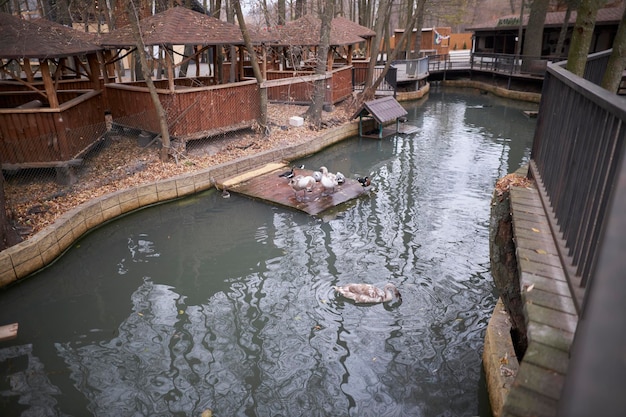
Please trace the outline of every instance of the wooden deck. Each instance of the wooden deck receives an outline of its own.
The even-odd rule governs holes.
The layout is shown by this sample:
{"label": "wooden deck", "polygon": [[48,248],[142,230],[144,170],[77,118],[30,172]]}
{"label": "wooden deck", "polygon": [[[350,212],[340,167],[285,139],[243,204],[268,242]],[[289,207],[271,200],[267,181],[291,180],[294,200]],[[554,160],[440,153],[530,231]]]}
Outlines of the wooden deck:
{"label": "wooden deck", "polygon": [[569,363],[569,353],[578,322],[574,301],[571,294],[538,190],[534,188],[511,187],[511,208],[522,297],[527,325],[528,346],[502,411],[502,416],[522,416],[529,415],[556,416],[559,402]]}
{"label": "wooden deck", "polygon": [[[345,183],[337,187],[334,193],[324,196],[323,187],[318,182],[312,192],[306,193],[303,198],[303,192],[299,192],[297,198],[289,184],[289,180],[278,175],[290,168],[283,164],[269,164],[261,168],[233,178],[217,182],[220,188],[225,187],[229,192],[233,192],[304,212],[311,215],[316,215],[354,199],[369,192],[371,187],[364,187],[356,180],[347,178]],[[296,170],[297,174],[311,175],[313,171],[309,170]]]}

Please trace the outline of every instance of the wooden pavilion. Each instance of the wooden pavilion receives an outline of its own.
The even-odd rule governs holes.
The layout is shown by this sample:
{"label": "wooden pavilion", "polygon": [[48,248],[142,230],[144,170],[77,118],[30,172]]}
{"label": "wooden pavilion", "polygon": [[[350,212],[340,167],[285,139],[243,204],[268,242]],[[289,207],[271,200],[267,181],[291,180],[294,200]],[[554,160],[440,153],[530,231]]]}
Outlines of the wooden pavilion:
{"label": "wooden pavilion", "polygon": [[[273,38],[270,44],[275,54],[268,54],[270,61],[265,75],[267,80],[263,87],[268,87],[268,97],[271,101],[288,102],[298,104],[309,104],[313,95],[313,82],[320,77],[315,74],[316,53],[320,43],[321,20],[311,15],[306,15],[281,27],[272,27],[269,31]],[[327,71],[323,78],[328,80],[327,96],[324,104],[334,104],[343,100],[351,95],[353,90],[352,75],[352,58],[355,45],[366,44],[368,50],[375,32],[344,18],[334,18],[331,23],[329,50],[326,61]]]}
{"label": "wooden pavilion", "polygon": [[82,156],[98,142],[105,131],[104,106],[100,66],[98,58],[101,47],[87,41],[74,30],[60,25],[26,21],[5,13],[0,13],[0,73],[3,78],[0,82],[0,161],[3,169],[39,168],[54,167],[61,174],[68,174],[67,168],[81,162]]}
{"label": "wooden pavilion", "polygon": [[[166,112],[170,137],[184,142],[252,126],[260,116],[260,107],[257,81],[253,79],[246,79],[243,69],[244,41],[239,27],[183,7],[175,7],[141,20],[140,25],[141,36],[146,47],[159,47],[164,53],[163,65],[167,74],[166,79],[154,79],[159,98]],[[160,132],[158,117],[145,81],[106,84],[108,103],[115,124],[154,133]],[[195,60],[198,64],[200,55],[210,48],[214,58],[212,65],[214,70],[212,75],[175,78],[174,45],[193,45],[195,49],[193,56],[184,57],[184,61]],[[136,42],[129,25],[102,36],[101,44],[104,48],[117,50],[115,57],[119,59],[123,50],[134,51]],[[222,63],[223,47],[229,45],[238,49],[234,82],[228,82],[217,75],[229,73],[231,62]],[[221,72],[216,70],[221,65]]]}

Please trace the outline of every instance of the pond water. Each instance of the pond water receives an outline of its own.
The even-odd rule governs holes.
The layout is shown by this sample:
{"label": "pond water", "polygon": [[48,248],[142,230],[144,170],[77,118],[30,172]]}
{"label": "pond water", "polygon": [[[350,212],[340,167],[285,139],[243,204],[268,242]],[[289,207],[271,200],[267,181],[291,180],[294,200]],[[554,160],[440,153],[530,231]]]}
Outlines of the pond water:
{"label": "pond water", "polygon": [[[208,408],[217,416],[473,416],[487,413],[481,393],[481,358],[485,328],[496,301],[489,265],[488,233],[490,202],[495,180],[527,162],[535,123],[521,112],[537,107],[466,91],[432,89],[428,99],[404,104],[419,133],[380,140],[352,138],[300,162],[312,169],[322,165],[350,176],[371,176],[375,190],[319,218],[235,195],[226,200],[214,191],[129,214],[87,235],[50,267],[0,293],[0,323],[20,322],[18,339],[0,343],[0,414],[4,416],[198,416]],[[355,282],[379,284],[394,282],[402,294],[401,302],[364,306],[351,303],[335,294],[331,286]]]}

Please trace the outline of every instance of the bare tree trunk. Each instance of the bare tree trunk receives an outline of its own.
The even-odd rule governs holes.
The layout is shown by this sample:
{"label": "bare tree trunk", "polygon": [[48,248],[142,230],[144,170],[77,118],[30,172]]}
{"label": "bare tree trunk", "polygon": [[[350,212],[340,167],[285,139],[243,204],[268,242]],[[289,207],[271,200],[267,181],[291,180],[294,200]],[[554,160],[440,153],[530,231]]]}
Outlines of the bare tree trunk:
{"label": "bare tree trunk", "polygon": [[[392,63],[396,58],[400,48],[395,48],[388,58],[382,71],[378,78],[373,82],[371,86],[364,88],[364,89],[356,103],[358,108],[364,102],[372,99],[375,95],[376,90],[384,79]],[[416,23],[423,15],[423,11],[426,0],[418,0],[417,9],[413,15],[412,19],[408,22],[403,34],[398,42],[400,44],[406,41],[407,38],[412,31]],[[421,26],[417,31],[421,31]]]}
{"label": "bare tree trunk", "polygon": [[278,0],[277,4],[278,14],[278,19],[277,24],[280,25],[284,25],[286,22],[286,0]]}
{"label": "bare tree trunk", "polygon": [[571,8],[568,4],[564,19],[559,35],[555,51],[555,54],[560,57],[563,53],[564,44],[568,29],[570,16],[571,16]]}
{"label": "bare tree trunk", "polygon": [[257,56],[251,40],[243,14],[239,0],[234,0],[233,4],[242,33],[246,47],[250,56],[252,68],[259,87],[260,115],[258,122],[263,131],[266,135],[269,134],[269,129],[267,123],[267,108],[268,102],[267,89],[261,87],[264,80],[262,71],[259,66]]}
{"label": "bare tree trunk", "polygon": [[617,92],[621,81],[624,68],[626,68],[626,9],[625,9],[615,38],[613,44],[612,53],[607,66],[601,85],[602,87],[611,92],[615,93]]}
{"label": "bare tree trunk", "polygon": [[[334,16],[334,0],[326,0],[324,4],[324,9],[320,11],[321,25],[320,40],[317,52],[316,61],[316,68],[315,73],[319,75],[325,74],[327,70],[328,55],[330,39],[331,22]],[[310,124],[315,128],[319,129],[321,125],[323,107],[326,95],[326,89],[327,79],[321,79],[314,82],[314,94],[313,101],[306,112],[306,116]]]}
{"label": "bare tree trunk", "polygon": [[524,71],[529,67],[531,61],[537,59],[542,55],[543,35],[549,0],[533,0],[524,38],[523,50],[522,55],[523,56],[522,69]]}
{"label": "bare tree trunk", "polygon": [[161,130],[162,147],[161,152],[161,160],[165,162],[168,158],[170,147],[170,139],[167,121],[167,117],[165,111],[162,106],[152,79],[152,75],[147,62],[145,48],[139,24],[138,12],[132,0],[129,0],[127,4],[127,13],[136,43],[137,51],[143,76],[149,91],[158,116]]}
{"label": "bare tree trunk", "polygon": [[592,39],[598,10],[605,4],[606,0],[582,0],[577,12],[577,19],[574,28],[568,56],[567,69],[571,72],[581,77],[583,76]]}
{"label": "bare tree trunk", "polygon": [[364,87],[365,88],[364,92],[373,84],[374,71],[378,58],[381,40],[383,35],[383,27],[386,20],[386,16],[390,13],[392,1],[390,0],[381,0],[379,6],[374,30],[376,34],[373,42],[372,43],[372,48],[370,61],[368,64],[368,69]]}

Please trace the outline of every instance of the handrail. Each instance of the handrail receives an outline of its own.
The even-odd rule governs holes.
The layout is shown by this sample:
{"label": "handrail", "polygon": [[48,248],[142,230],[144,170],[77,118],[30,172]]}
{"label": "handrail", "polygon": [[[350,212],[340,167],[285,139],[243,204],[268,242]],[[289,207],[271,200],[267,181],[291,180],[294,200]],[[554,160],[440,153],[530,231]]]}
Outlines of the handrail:
{"label": "handrail", "polygon": [[[545,77],[531,157],[531,175],[535,177],[546,198],[545,203],[554,216],[554,235],[561,240],[561,257],[580,315],[584,310],[585,289],[591,285],[600,252],[598,243],[602,237],[607,221],[607,208],[612,196],[615,178],[619,175],[618,161],[624,158],[626,134],[626,100],[601,88],[597,85],[573,74],[563,68],[563,63],[549,64]],[[604,59],[604,54],[592,57],[590,65],[594,66],[593,59]],[[592,72],[597,75],[597,69]]]}

